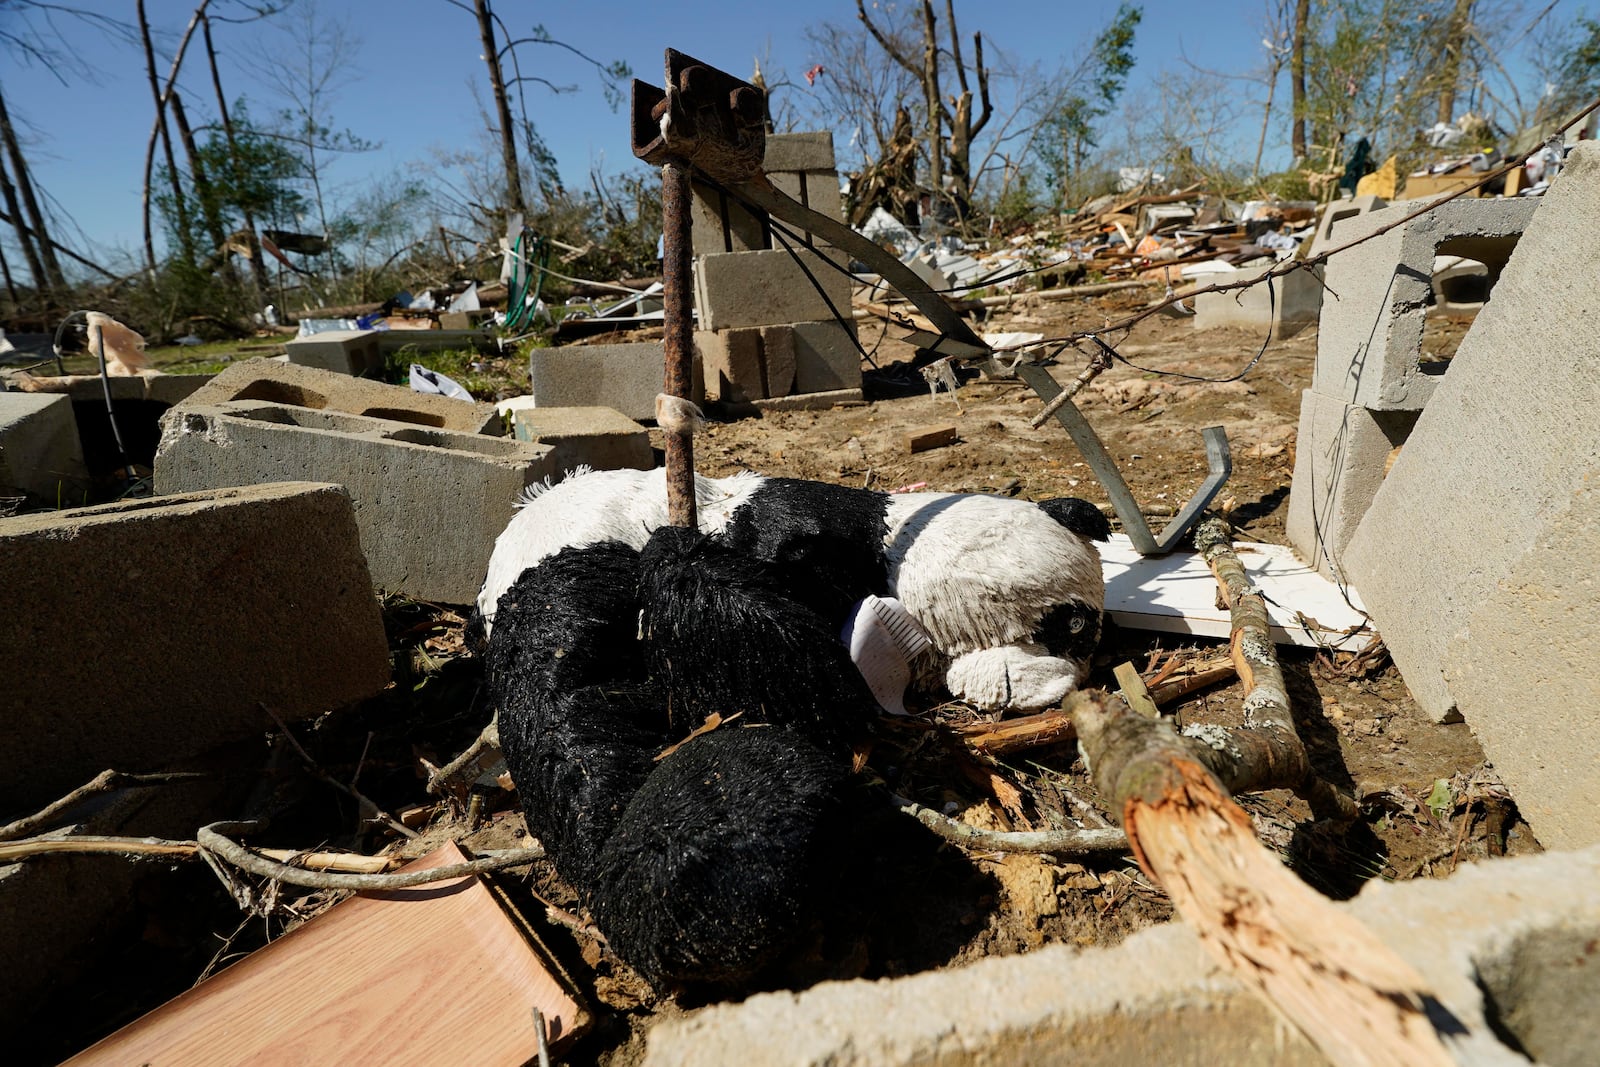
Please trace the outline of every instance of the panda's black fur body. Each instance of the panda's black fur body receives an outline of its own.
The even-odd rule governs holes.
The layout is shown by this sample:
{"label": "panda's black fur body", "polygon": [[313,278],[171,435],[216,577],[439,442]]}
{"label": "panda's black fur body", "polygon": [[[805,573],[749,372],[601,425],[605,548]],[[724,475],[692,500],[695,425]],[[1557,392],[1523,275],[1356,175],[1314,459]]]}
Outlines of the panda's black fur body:
{"label": "panda's black fur body", "polygon": [[[893,593],[908,586],[906,567],[920,565],[906,543],[931,528],[965,539],[942,514],[964,499],[940,494],[932,510],[879,493],[787,479],[728,479],[739,498],[718,516],[719,483],[702,480],[702,530],[665,527],[626,478],[587,475],[598,484],[574,486],[567,508],[599,494],[614,509],[566,531],[514,522],[497,545],[480,607],[493,618],[485,657],[505,755],[528,820],[562,877],[578,891],[614,950],[659,988],[703,984],[737,988],[793,949],[824,913],[841,871],[860,864],[865,793],[851,773],[851,749],[865,737],[878,708],[839,638],[841,626],[864,595]],[[1099,590],[1072,591],[1006,624],[1008,604],[993,605],[1007,656],[1033,664],[1086,660],[1099,631]],[[1103,536],[1104,518],[1083,502],[1050,502],[1041,512],[1078,536]],[[935,640],[961,641],[960,627],[935,627]],[[924,598],[936,614],[944,594],[962,594],[958,585]],[[530,509],[560,497],[564,482],[533,500]],[[713,714],[720,727],[682,742]],[[550,506],[546,522],[559,522],[563,512]]]}

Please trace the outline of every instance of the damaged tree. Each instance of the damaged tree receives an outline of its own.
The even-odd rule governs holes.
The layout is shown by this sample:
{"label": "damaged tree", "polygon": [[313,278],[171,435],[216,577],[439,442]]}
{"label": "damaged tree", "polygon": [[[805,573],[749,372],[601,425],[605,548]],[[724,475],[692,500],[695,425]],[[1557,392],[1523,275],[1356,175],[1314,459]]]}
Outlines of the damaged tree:
{"label": "damaged tree", "polygon": [[[948,49],[959,91],[946,95],[941,81],[939,58],[942,49],[932,0],[922,0],[922,53],[919,61],[887,35],[869,18],[862,0],[857,0],[858,18],[887,55],[919,80],[924,96],[925,150],[929,163],[929,186],[934,196],[947,198],[956,219],[964,219],[969,211],[972,192],[970,156],[973,141],[984,128],[992,115],[988,70],[984,63],[982,33],[973,33],[973,62],[970,70],[963,57],[960,36],[955,20],[954,0],[945,0],[949,39]],[[972,81],[977,84],[979,111],[975,117]],[[946,106],[947,96],[953,107]]]}

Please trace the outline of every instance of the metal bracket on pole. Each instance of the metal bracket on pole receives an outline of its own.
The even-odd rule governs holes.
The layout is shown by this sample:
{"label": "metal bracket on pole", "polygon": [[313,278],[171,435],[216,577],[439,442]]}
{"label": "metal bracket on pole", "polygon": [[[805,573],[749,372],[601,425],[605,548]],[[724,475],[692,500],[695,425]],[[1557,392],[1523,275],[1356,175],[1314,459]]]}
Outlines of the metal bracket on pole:
{"label": "metal bracket on pole", "polygon": [[[1202,430],[1207,459],[1208,475],[1197,491],[1158,536],[1153,535],[1139,507],[1116,465],[1092,427],[1072,402],[1068,401],[1053,414],[1072,438],[1092,471],[1105,489],[1131,543],[1142,556],[1161,555],[1170,552],[1197,521],[1231,474],[1231,455],[1225,430],[1217,425]],[[1063,389],[1042,365],[1024,363],[1017,367],[1017,374],[1048,405]]]}

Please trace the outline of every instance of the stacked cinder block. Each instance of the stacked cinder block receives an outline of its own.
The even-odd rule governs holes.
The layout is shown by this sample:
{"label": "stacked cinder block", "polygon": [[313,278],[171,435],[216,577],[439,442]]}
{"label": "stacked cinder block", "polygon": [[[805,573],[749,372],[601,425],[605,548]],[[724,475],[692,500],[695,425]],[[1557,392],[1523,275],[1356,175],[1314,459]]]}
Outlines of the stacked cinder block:
{"label": "stacked cinder block", "polygon": [[[852,282],[843,271],[848,258],[838,250],[803,233],[800,240],[776,231],[763,213],[750,211],[728,194],[696,184],[692,238],[696,261],[696,305],[700,321],[695,341],[702,365],[706,399],[741,406],[799,394],[823,394],[836,399],[860,399],[860,355],[850,314]],[[844,220],[830,132],[768,136],[764,168],[776,188],[803,204],[838,221]]]}
{"label": "stacked cinder block", "polygon": [[[1451,202],[1329,259],[1325,278],[1330,295],[1323,302],[1312,388],[1304,392],[1287,532],[1294,547],[1330,579],[1347,580],[1343,554],[1383,482],[1390,454],[1406,441],[1419,414],[1452,363],[1424,361],[1421,344],[1437,255],[1461,255],[1487,264],[1493,284],[1540,201],[1465,199]],[[1340,243],[1377,233],[1417,208],[1415,201],[1340,219],[1328,239]]]}

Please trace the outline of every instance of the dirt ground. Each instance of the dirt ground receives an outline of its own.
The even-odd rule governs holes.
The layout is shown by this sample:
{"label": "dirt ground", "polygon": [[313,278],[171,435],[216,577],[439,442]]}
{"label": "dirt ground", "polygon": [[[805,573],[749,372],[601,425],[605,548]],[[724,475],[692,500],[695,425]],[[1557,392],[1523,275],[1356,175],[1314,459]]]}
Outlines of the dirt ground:
{"label": "dirt ground", "polygon": [[[1298,724],[1319,772],[1361,799],[1365,818],[1348,831],[1312,822],[1305,806],[1285,792],[1241,798],[1265,841],[1314,886],[1333,897],[1350,896],[1369,880],[1446,876],[1462,862],[1539,847],[1490,773],[1467,725],[1436,725],[1421,714],[1386,656],[1336,662],[1303,649],[1280,649]],[[1055,944],[1103,946],[1172,916],[1169,900],[1129,859],[1076,861],[1053,857],[900,849],[912,821],[886,810],[881,857],[853,883],[848,929],[766,979],[766,988],[800,988],[826,978],[897,976]],[[1109,509],[1106,496],[1059,426],[1028,427],[1040,403],[1024,385],[970,380],[954,395],[931,396],[907,349],[867,324],[861,336],[879,368],[868,374],[867,402],[820,412],[793,412],[715,423],[696,442],[698,469],[714,476],[745,469],[860,486],[996,492],[1033,499],[1075,494]],[[1189,321],[1157,316],[1112,342],[1125,359],[1078,398],[1156,529],[1187,499],[1205,475],[1201,428],[1225,426],[1232,446],[1234,471],[1218,502],[1244,539],[1283,544],[1301,390],[1310,386],[1316,328],[1268,346],[1242,381],[1203,384],[1180,376],[1228,378],[1245,368],[1261,349],[1262,336],[1239,328],[1197,332]],[[302,743],[327,775],[354,780],[390,812],[420,811],[427,832],[401,849],[410,856],[457,835],[473,850],[527,843],[514,794],[499,788],[437,800],[422,792],[423,766],[449,761],[487,721],[480,663],[463,649],[461,615],[429,605],[394,599],[385,605],[397,670],[396,686],[369,705],[300,732]],[[975,720],[976,713],[957,704],[913,705],[915,721],[885,720],[864,769],[903,795],[982,826],[1021,830],[1101,824],[1095,794],[1070,743],[984,763],[952,738],[947,726]],[[327,894],[285,895],[275,914],[245,918],[204,872],[192,870],[158,890],[147,925],[125,961],[77,1001],[75,1039],[51,1049],[55,1059],[186,988],[202,970],[228,963],[327,906]],[[565,1055],[570,1064],[638,1063],[653,1022],[697,1008],[700,999],[660,996],[600,947],[574,893],[542,863],[497,878],[595,1007],[595,1028]],[[370,852],[394,842],[356,818],[350,802],[304,774],[297,756],[277,747],[279,810],[268,845],[291,847],[313,840]],[[1121,630],[1109,626],[1089,684],[1115,688],[1111,670],[1126,660],[1145,670],[1169,655],[1215,656],[1224,643]],[[984,328],[1060,334],[1101,327],[1137,306],[1137,298],[1114,296],[1048,304],[994,319]],[[1171,708],[1179,722],[1239,723],[1243,693],[1236,682],[1201,691]],[[956,442],[912,455],[906,434],[942,424],[956,427]],[[1068,348],[1052,372],[1065,383],[1082,369],[1084,358]],[[126,974],[149,975],[131,1003]]]}

